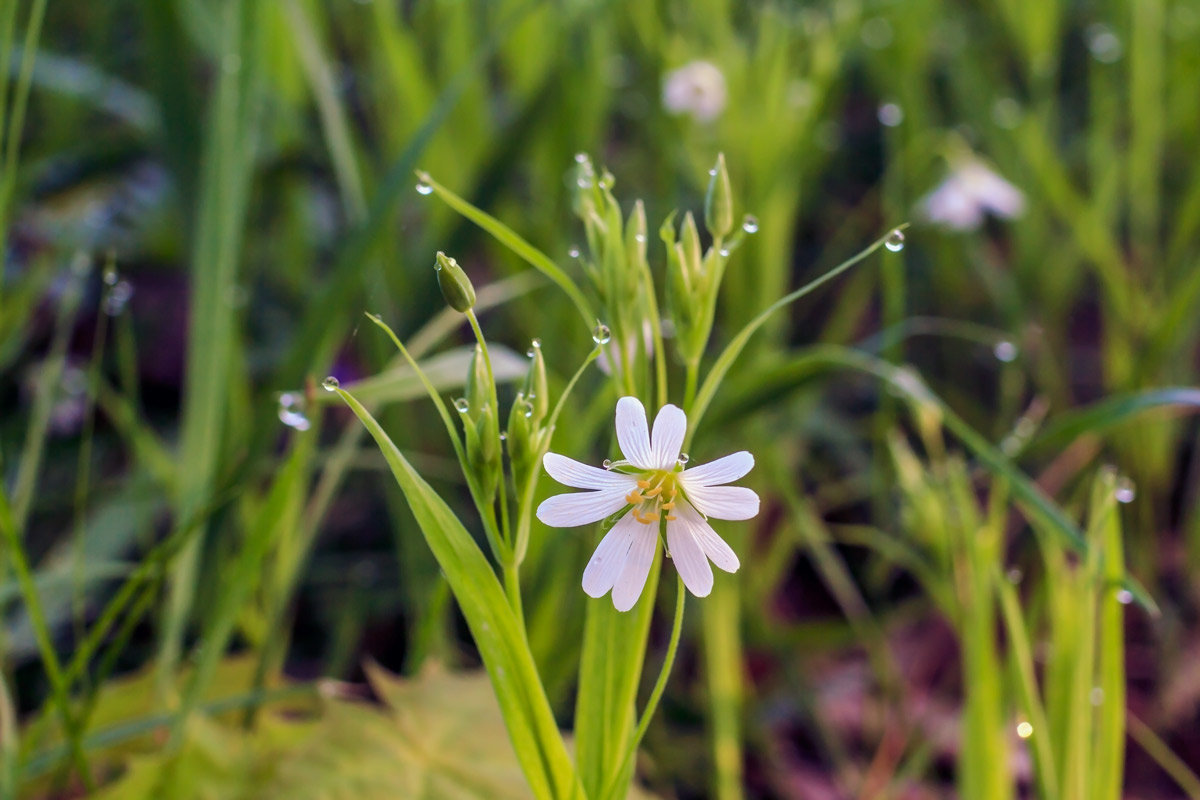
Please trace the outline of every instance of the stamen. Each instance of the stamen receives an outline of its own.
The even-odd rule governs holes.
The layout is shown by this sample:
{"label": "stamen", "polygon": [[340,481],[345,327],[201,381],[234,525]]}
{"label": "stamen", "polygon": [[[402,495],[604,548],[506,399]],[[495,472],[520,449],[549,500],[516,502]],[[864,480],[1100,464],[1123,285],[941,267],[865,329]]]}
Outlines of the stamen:
{"label": "stamen", "polygon": [[637,480],[637,486],[641,489],[646,489],[650,487],[651,483],[649,480]]}
{"label": "stamen", "polygon": [[626,502],[631,505],[639,505],[644,499],[638,491],[634,490],[629,493],[625,498]]}
{"label": "stamen", "polygon": [[665,516],[666,521],[673,521],[677,519],[675,515],[667,513],[666,518]]}
{"label": "stamen", "polygon": [[654,488],[648,490],[644,492],[645,497],[649,498],[653,498],[661,494],[662,490],[662,486],[657,486]]}
{"label": "stamen", "polygon": [[661,503],[661,508],[665,510],[673,509],[676,505],[674,501],[670,501]]}

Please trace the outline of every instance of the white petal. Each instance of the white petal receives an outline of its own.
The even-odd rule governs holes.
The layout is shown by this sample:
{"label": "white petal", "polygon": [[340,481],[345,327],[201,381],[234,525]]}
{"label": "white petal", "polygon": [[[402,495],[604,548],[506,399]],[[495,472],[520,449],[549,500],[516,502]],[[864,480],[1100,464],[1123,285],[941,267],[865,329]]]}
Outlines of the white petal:
{"label": "white petal", "polygon": [[643,590],[657,549],[658,539],[657,526],[640,523],[636,523],[638,529],[634,531],[633,539],[624,565],[614,584],[612,595],[614,607],[619,611],[627,611],[635,605]]}
{"label": "white petal", "polygon": [[709,559],[718,567],[727,572],[736,572],[740,566],[740,562],[737,556],[731,548],[695,510],[683,504],[679,509],[678,515],[681,521],[685,522]]}
{"label": "white petal", "polygon": [[541,503],[536,512],[537,518],[550,527],[574,527],[592,523],[609,516],[627,505],[625,497],[628,492],[624,489],[615,489],[602,491],[569,493],[552,496]]}
{"label": "white petal", "polygon": [[725,520],[744,520],[756,516],[759,510],[759,499],[756,493],[745,487],[726,486],[704,487],[689,487],[684,490],[688,500],[698,511],[707,516]]}
{"label": "white petal", "polygon": [[626,493],[636,486],[636,478],[632,476],[594,467],[555,453],[547,453],[543,459],[543,464],[548,474],[560,483],[574,488],[593,489],[612,489],[623,488]]}
{"label": "white petal", "polygon": [[626,562],[634,535],[642,524],[628,514],[620,519],[604,537],[594,552],[583,574],[582,585],[585,592],[593,598],[600,598],[612,588],[622,568]]}
{"label": "white petal", "polygon": [[707,596],[711,591],[713,584],[713,574],[706,555],[700,543],[694,535],[692,528],[683,518],[667,522],[667,543],[673,561],[688,590],[697,597]]}
{"label": "white petal", "polygon": [[625,459],[635,466],[644,469],[655,469],[649,436],[646,413],[642,404],[636,397],[628,396],[619,399],[616,408],[616,431],[619,445]]}
{"label": "white petal", "polygon": [[754,457],[748,451],[740,451],[705,464],[699,465],[684,471],[680,476],[686,489],[692,486],[704,487],[725,484],[739,479],[749,472],[754,466]]}
{"label": "white petal", "polygon": [[674,466],[679,456],[686,432],[687,420],[685,412],[676,406],[669,404],[662,407],[656,417],[653,428],[652,443],[654,466],[660,469],[669,469]]}

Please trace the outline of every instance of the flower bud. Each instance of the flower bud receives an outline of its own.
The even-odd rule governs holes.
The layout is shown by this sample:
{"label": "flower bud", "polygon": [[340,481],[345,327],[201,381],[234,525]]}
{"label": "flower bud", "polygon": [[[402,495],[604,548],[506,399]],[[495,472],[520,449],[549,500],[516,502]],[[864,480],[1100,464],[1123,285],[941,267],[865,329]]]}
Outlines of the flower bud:
{"label": "flower bud", "polygon": [[518,393],[510,411],[507,430],[507,449],[511,470],[515,485],[522,486],[529,474],[533,459],[533,418],[530,414],[531,405],[523,393]]}
{"label": "flower bud", "polygon": [[436,255],[435,267],[439,286],[446,301],[449,306],[459,312],[465,312],[471,309],[476,301],[476,295],[472,283],[455,259],[446,256],[443,252],[439,251]]}
{"label": "flower bud", "polygon": [[702,256],[701,245],[697,227],[692,212],[686,212],[680,232],[680,246],[681,264],[692,283],[701,275],[701,264]]}
{"label": "flower bud", "polygon": [[710,234],[716,239],[725,238],[733,229],[732,191],[723,153],[718,155],[717,164],[712,171],[705,202],[705,221]]}
{"label": "flower bud", "polygon": [[472,422],[477,421],[481,413],[490,406],[492,394],[492,387],[486,359],[481,346],[477,344],[472,359],[466,382],[466,397],[469,405],[467,413],[469,418]]}
{"label": "flower bud", "polygon": [[523,393],[523,399],[529,402],[532,407],[532,413],[530,419],[531,424],[537,426],[547,416],[549,409],[549,396],[546,367],[540,345],[535,343],[529,371],[526,380]]}
{"label": "flower bud", "polygon": [[465,431],[467,463],[482,487],[484,499],[488,501],[493,499],[498,488],[502,470],[498,429],[491,409],[484,407],[474,424],[466,423]]}

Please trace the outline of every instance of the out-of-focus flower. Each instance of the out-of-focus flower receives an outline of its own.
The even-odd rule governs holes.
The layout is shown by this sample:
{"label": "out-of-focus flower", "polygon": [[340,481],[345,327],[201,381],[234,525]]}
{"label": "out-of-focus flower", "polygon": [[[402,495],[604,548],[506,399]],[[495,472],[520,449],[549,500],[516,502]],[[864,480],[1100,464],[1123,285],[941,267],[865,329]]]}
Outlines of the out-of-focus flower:
{"label": "out-of-focus flower", "polygon": [[1002,218],[1016,218],[1025,210],[1025,197],[1021,191],[977,159],[969,158],[956,164],[948,177],[920,202],[922,215],[930,221],[955,230],[966,231],[978,229],[988,211]]}
{"label": "out-of-focus flower", "polygon": [[714,63],[698,59],[666,74],[663,84],[663,105],[668,112],[677,115],[689,114],[697,122],[708,123],[720,116],[726,106],[728,97],[726,80],[720,69]]}
{"label": "out-of-focus flower", "polygon": [[749,488],[724,485],[743,477],[753,467],[754,457],[744,450],[691,469],[684,469],[687,457],[680,453],[687,426],[686,413],[674,405],[665,405],[656,417],[651,438],[644,406],[634,396],[619,399],[616,411],[616,436],[625,459],[596,468],[551,452],[542,461],[550,476],[570,487],[593,490],[552,496],[538,506],[537,517],[552,527],[573,527],[592,523],[624,509],[623,514],[603,538],[585,569],[582,583],[586,594],[598,598],[611,591],[614,606],[620,611],[629,611],[640,597],[657,550],[661,528],[665,528],[667,547],[687,589],[697,596],[708,596],[714,583],[709,561],[729,573],[740,568],[738,556],[707,522],[708,517],[739,521],[757,516],[760,498]]}

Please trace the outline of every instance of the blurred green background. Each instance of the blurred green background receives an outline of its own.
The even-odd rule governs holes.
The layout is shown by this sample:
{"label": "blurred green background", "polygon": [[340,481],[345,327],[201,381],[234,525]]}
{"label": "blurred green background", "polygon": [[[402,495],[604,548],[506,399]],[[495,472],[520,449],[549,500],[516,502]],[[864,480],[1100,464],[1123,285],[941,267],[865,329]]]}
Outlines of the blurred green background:
{"label": "blurred green background", "polygon": [[[572,212],[576,152],[611,170],[623,206],[644,198],[652,232],[672,209],[700,211],[711,165],[724,152],[738,205],[755,226],[727,270],[715,337],[724,342],[760,310],[908,219],[907,243],[779,315],[750,343],[696,440],[706,458],[743,446],[756,453],[763,514],[730,535],[744,563],[689,620],[683,650],[639,763],[648,790],[664,797],[951,797],[1090,796],[1038,783],[1018,737],[1023,663],[1044,682],[1049,715],[1071,720],[1070,676],[1055,678],[1074,587],[1101,595],[1080,560],[1046,543],[958,443],[876,381],[798,361],[816,345],[847,345],[913,369],[963,422],[1006,454],[1074,519],[1087,522],[1095,480],[1115,488],[1127,562],[1162,612],[1125,607],[1122,687],[1127,713],[1126,797],[1199,796],[1200,427],[1196,426],[1200,267],[1200,7],[1190,0],[798,3],[392,0],[117,0],[101,3],[6,0],[0,8],[0,214],[5,244],[0,296],[0,453],[8,537],[0,567],[4,662],[3,754],[22,795],[77,796],[86,790],[54,730],[55,696],[73,695],[104,739],[87,747],[97,785],[127,775],[129,752],[154,753],[178,675],[202,675],[192,701],[234,697],[237,711],[312,697],[322,676],[353,697],[368,697],[366,664],[414,677],[430,664],[478,666],[469,638],[406,505],[356,420],[315,388],[330,373],[346,384],[391,368],[393,349],[361,315],[378,312],[422,355],[443,351],[442,386],[451,397],[465,376],[468,331],[443,310],[432,267],[437,249],[455,256],[476,282],[485,332],[516,375],[537,336],[560,388],[592,346],[572,307],[514,254],[416,185],[417,168],[502,221],[570,272],[583,232]],[[584,601],[577,580],[592,543],[582,532],[540,530],[524,588],[529,635],[560,723],[570,729]],[[470,504],[431,407],[411,377],[393,370],[370,399],[394,440],[465,518]],[[953,531],[991,530],[989,558],[1013,581],[1028,631],[1029,659],[1014,654],[997,610],[971,624]],[[589,373],[553,450],[601,458],[614,395]],[[231,757],[291,740],[208,732],[211,751],[191,765],[198,786]],[[1008,789],[964,794],[966,762],[983,770],[1001,736]],[[17,560],[27,560],[41,606],[32,614]],[[998,717],[974,717],[966,698],[986,696]],[[1065,771],[1098,766],[1064,744]],[[977,496],[979,521],[964,522],[963,494]],[[651,266],[660,271],[664,255],[651,234]],[[348,746],[340,769],[364,771]],[[668,632],[653,628],[650,665]]]}

